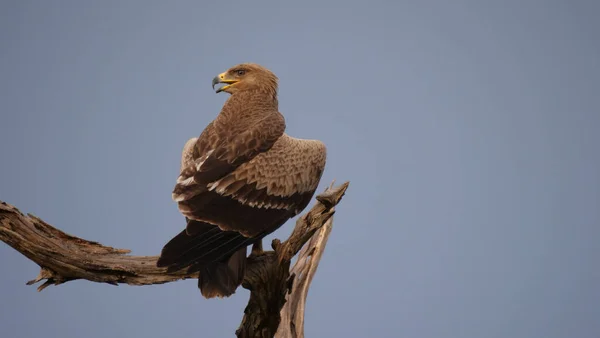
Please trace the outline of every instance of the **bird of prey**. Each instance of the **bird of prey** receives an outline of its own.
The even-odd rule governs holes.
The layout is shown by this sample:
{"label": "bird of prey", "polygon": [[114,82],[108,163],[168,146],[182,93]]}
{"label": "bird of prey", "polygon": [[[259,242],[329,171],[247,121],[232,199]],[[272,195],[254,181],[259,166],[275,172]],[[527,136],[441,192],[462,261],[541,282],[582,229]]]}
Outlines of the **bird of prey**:
{"label": "bird of prey", "polygon": [[278,110],[278,79],[271,71],[257,64],[246,63],[235,66],[213,78],[212,85],[223,84],[216,91],[230,94],[217,117],[209,123],[199,137],[187,140],[182,153],[180,172],[171,197],[178,203],[179,211],[186,217],[186,227],[163,247],[157,265],[171,271],[187,268],[189,273],[199,272],[198,286],[204,298],[227,297],[233,294],[242,281],[245,273],[247,246],[255,244],[260,246],[262,238],[276,230],[288,220],[298,214],[308,205],[320,181],[326,162],[326,146],[320,141],[294,138],[284,133],[286,125],[283,115]]}

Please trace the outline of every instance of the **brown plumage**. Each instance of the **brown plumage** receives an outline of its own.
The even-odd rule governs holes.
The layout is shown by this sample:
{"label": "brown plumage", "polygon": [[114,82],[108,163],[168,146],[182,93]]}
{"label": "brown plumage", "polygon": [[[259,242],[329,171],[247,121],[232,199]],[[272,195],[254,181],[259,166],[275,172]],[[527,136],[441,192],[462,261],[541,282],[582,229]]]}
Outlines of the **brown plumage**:
{"label": "brown plumage", "polygon": [[319,183],[326,161],[326,148],[321,141],[297,139],[285,134],[285,119],[279,111],[277,98],[278,80],[274,74],[262,66],[247,63],[238,65],[215,77],[212,84],[223,83],[227,85],[217,89],[217,93],[223,91],[230,94],[219,115],[207,126],[198,138],[191,139],[185,144],[182,154],[180,174],[172,194],[187,222],[186,228],[165,245],[158,262],[158,266],[165,266],[171,271],[187,268],[189,272],[199,271],[199,288],[206,298],[231,296],[242,282],[246,263],[246,248],[274,231],[305,208],[310,201]]}

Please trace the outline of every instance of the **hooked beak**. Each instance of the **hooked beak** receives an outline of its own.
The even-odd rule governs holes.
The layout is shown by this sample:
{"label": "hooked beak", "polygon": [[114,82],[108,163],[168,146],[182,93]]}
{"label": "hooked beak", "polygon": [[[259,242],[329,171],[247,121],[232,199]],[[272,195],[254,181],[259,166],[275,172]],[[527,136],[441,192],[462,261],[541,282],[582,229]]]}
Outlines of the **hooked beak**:
{"label": "hooked beak", "polygon": [[226,78],[226,73],[222,73],[213,78],[212,83],[212,88],[214,89],[216,84],[223,83],[228,84],[226,85],[221,87],[216,90],[216,93],[219,93],[229,88],[234,84],[238,82],[239,82],[239,80],[229,79]]}

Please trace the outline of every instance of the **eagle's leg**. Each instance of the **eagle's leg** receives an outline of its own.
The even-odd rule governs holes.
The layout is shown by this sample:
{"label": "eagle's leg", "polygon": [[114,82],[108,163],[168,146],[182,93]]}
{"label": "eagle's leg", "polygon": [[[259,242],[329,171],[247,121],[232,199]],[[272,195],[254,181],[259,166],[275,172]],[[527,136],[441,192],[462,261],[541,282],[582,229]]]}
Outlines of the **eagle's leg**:
{"label": "eagle's leg", "polygon": [[252,255],[258,255],[263,253],[262,239],[259,240],[253,244],[251,252]]}

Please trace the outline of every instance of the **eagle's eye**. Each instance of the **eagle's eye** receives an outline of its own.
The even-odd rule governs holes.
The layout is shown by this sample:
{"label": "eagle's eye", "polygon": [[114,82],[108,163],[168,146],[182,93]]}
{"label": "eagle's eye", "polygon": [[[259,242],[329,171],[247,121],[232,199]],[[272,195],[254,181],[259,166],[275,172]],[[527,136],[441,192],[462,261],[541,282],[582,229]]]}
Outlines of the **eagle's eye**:
{"label": "eagle's eye", "polygon": [[237,70],[236,73],[238,76],[243,76],[245,74],[245,70]]}

